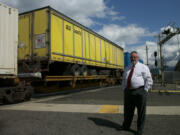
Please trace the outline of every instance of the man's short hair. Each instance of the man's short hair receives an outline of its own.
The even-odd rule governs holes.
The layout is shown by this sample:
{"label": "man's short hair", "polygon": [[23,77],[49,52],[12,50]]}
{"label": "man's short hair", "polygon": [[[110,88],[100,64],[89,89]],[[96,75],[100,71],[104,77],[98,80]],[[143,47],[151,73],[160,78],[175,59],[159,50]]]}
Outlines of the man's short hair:
{"label": "man's short hair", "polygon": [[132,51],[130,54],[130,55],[134,53],[136,53],[138,56],[138,52],[136,51]]}

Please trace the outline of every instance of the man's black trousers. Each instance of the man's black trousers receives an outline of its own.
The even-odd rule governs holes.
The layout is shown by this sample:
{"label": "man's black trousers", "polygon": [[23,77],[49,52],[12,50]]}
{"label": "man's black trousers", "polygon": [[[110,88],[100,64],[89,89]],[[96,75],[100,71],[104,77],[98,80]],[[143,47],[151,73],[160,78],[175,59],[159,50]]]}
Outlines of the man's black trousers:
{"label": "man's black trousers", "polygon": [[139,87],[141,88],[130,90],[132,89],[125,89],[124,94],[124,119],[123,126],[125,129],[129,129],[131,125],[131,123],[133,119],[135,108],[136,106],[137,108],[138,117],[137,124],[137,129],[139,134],[142,134],[142,131],[144,127],[145,118],[146,108],[147,91],[144,90],[144,87]]}

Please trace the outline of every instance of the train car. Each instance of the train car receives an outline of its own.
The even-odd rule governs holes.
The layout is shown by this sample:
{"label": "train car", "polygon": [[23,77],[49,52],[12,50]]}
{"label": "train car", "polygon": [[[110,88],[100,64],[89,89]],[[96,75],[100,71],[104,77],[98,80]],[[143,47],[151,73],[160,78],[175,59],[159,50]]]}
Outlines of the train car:
{"label": "train car", "polygon": [[140,64],[141,63],[144,63],[143,59],[139,59]]}
{"label": "train car", "polygon": [[13,8],[11,8],[5,5],[0,3],[0,76],[16,76],[17,74],[17,53],[18,35],[18,10]]}
{"label": "train car", "polygon": [[43,81],[41,82],[62,81],[70,81],[70,84],[74,87],[77,80],[101,80],[100,84],[106,84],[103,82],[106,82],[114,84],[114,79],[120,76],[124,68],[124,60],[123,49],[114,43],[77,22],[48,6],[43,8],[23,13],[18,16],[18,10],[0,3],[0,76],[0,100],[7,103],[13,103],[16,101],[29,100],[33,94],[32,82],[36,82]]}
{"label": "train car", "polygon": [[12,103],[19,100],[29,100],[33,94],[33,90],[29,81],[27,81],[21,76],[28,75],[28,73],[19,75],[18,71],[17,56],[18,48],[17,50],[18,44],[18,10],[10,7],[1,3],[0,4],[0,100],[6,103]]}
{"label": "train car", "polygon": [[124,58],[123,49],[119,46],[107,39],[93,31],[61,13],[54,9],[48,6],[43,8],[38,9],[23,13],[19,14],[19,31],[18,52],[18,56],[19,72],[41,72],[43,78],[50,76],[62,76],[69,75],[76,76],[83,75],[81,76],[98,75],[116,75],[117,71],[122,72],[124,68]]}

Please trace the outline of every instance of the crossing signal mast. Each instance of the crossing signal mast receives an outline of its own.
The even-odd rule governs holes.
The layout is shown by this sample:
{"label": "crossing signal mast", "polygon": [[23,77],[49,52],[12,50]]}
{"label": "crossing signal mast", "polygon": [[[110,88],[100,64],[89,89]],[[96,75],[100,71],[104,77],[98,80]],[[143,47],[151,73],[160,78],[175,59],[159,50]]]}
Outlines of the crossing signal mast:
{"label": "crossing signal mast", "polygon": [[[174,36],[178,34],[180,34],[180,28],[175,26],[175,23],[172,24],[167,26],[161,29],[161,32],[158,36],[158,44],[160,48],[160,61],[161,65],[160,63],[161,67],[161,82],[162,80],[161,84],[164,85],[164,66],[162,52],[162,48],[163,44],[164,44]],[[155,61],[155,65],[157,65],[157,61]],[[156,53],[155,55],[157,55]]]}

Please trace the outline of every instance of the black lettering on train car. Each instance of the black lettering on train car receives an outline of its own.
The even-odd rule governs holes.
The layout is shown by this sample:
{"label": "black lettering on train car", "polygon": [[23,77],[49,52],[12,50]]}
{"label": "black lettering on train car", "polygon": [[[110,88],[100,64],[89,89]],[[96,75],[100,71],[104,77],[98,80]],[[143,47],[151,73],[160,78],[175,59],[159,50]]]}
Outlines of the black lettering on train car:
{"label": "black lettering on train car", "polygon": [[66,29],[69,30],[71,30],[71,26],[67,25],[66,24]]}
{"label": "black lettering on train car", "polygon": [[77,35],[81,35],[81,31],[75,30],[74,29],[74,33],[79,34]]}

